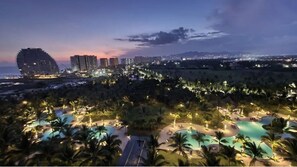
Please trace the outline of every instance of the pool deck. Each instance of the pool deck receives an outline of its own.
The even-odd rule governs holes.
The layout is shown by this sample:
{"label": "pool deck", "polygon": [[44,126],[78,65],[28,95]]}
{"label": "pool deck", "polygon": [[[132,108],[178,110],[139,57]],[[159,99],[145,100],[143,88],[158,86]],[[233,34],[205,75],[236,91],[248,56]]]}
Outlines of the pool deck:
{"label": "pool deck", "polygon": [[216,130],[208,128],[205,127],[200,125],[187,123],[176,123],[175,127],[173,127],[173,124],[171,124],[162,129],[159,134],[159,142],[165,142],[166,144],[160,146],[161,149],[169,150],[173,150],[173,148],[169,147],[169,143],[167,142],[168,140],[176,131],[186,129],[190,129],[192,126],[192,130],[195,130],[202,133],[213,136],[215,135],[215,131],[220,131],[224,133],[225,137],[228,137],[237,135],[239,131],[238,127],[236,125],[229,121],[225,121],[224,124],[225,126],[226,124],[226,129],[216,129]]}
{"label": "pool deck", "polygon": [[[172,151],[174,149],[171,147],[169,147],[169,144],[168,139],[177,131],[187,129],[187,130],[191,128],[192,126],[192,129],[205,134],[209,135],[214,136],[216,130],[217,131],[222,131],[225,135],[225,137],[236,136],[239,132],[239,130],[235,123],[238,121],[256,121],[258,122],[261,118],[266,116],[270,114],[269,113],[264,111],[257,111],[250,113],[248,117],[246,117],[237,113],[228,113],[229,117],[230,115],[231,121],[224,121],[223,124],[226,125],[226,129],[218,129],[214,130],[214,129],[207,128],[204,126],[195,124],[187,123],[178,123],[174,126],[171,124],[162,129],[159,134],[159,143],[163,142],[166,144],[161,145],[160,148],[168,151]],[[269,164],[272,166],[290,166],[291,162],[283,159],[283,158],[276,154],[278,161],[276,161],[269,159],[260,159],[256,161],[255,165],[258,166],[265,166],[265,164]],[[238,154],[238,159],[242,160],[245,165],[249,165],[251,159],[248,155],[244,155]],[[199,152],[196,151],[198,150],[194,150],[192,155],[188,154],[190,159],[193,158],[199,158]],[[282,114],[277,115],[284,118],[289,117]],[[297,118],[291,116],[291,120],[296,121],[297,119]],[[214,147],[218,147],[218,145],[213,145]],[[223,115],[225,113],[221,111],[220,111]]]}
{"label": "pool deck", "polygon": [[126,134],[127,129],[125,128],[127,127],[121,126],[123,127],[119,126],[114,126],[116,122],[116,120],[105,120],[101,121],[97,121],[92,123],[92,125],[105,125],[112,126],[115,130],[113,134],[111,135],[117,135],[119,140],[123,141],[122,142],[120,146],[121,149],[124,150],[127,144],[130,139]]}
{"label": "pool deck", "polygon": [[[55,110],[60,110],[64,111],[64,114],[69,114],[73,115],[74,119],[71,124],[74,126],[80,126],[84,124],[89,125],[87,126],[101,125],[105,125],[112,126],[115,130],[113,134],[111,135],[117,135],[119,140],[122,142],[120,146],[121,149],[124,150],[127,144],[130,139],[129,138],[126,134],[127,130],[126,127],[122,126],[116,126],[117,121],[116,119],[112,120],[104,120],[92,122],[91,125],[89,123],[85,122],[84,123],[80,121],[84,118],[84,115],[80,115],[80,119],[78,121],[77,118],[73,111],[69,108],[64,109],[60,108],[55,108]],[[83,113],[87,110],[84,108],[80,108],[76,110],[78,111],[76,112]]]}
{"label": "pool deck", "polygon": [[[237,121],[258,121],[263,117],[268,115],[267,112],[260,111],[250,113],[248,117],[246,117],[237,113],[228,113],[232,121],[224,121],[223,124],[226,125],[225,129],[215,129],[207,128],[204,126],[195,124],[187,123],[178,123],[174,126],[171,124],[162,129],[159,134],[159,143],[163,142],[166,144],[160,145],[160,149],[171,151],[174,149],[171,147],[169,147],[168,139],[178,130],[190,129],[195,130],[202,133],[213,136],[215,135],[215,131],[220,131],[224,133],[225,137],[228,137],[238,135],[239,129],[236,124]],[[124,151],[126,147],[130,140],[130,136],[126,135],[127,130],[125,126],[119,127],[121,126],[116,126],[116,119],[112,120],[104,120],[92,122],[92,126],[97,125],[109,125],[115,128],[113,135],[117,135],[122,142],[120,148]],[[272,166],[287,166],[292,165],[290,161],[283,160],[283,158],[278,156],[279,160],[278,162],[268,159],[260,159],[258,162],[257,160],[255,166],[266,166],[263,164],[268,163]],[[243,156],[239,154],[237,159],[241,159],[247,166],[250,163],[251,159],[249,156]],[[192,155],[188,152],[189,158],[200,158],[198,150],[194,150]],[[82,125],[82,122],[76,120],[76,117],[71,125],[77,126]],[[65,113],[70,114],[74,114],[69,110]],[[285,115],[277,114],[282,117],[286,117]],[[291,117],[292,120],[297,120],[295,117]],[[221,113],[224,114],[224,110],[220,110]],[[213,145],[216,147],[218,145]]]}

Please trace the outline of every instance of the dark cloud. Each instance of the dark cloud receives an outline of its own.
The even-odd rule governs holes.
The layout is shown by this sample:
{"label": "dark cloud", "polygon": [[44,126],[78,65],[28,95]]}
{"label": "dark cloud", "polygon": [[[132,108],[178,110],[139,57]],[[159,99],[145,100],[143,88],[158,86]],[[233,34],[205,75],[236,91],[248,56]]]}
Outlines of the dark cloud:
{"label": "dark cloud", "polygon": [[216,31],[215,32],[201,33],[197,34],[194,29],[185,28],[183,27],[179,27],[181,28],[174,29],[169,32],[160,31],[160,32],[148,34],[131,35],[126,38],[122,38],[114,39],[120,41],[136,42],[140,43],[137,45],[142,46],[152,46],[168,44],[175,43],[182,41],[184,41],[196,39],[201,39],[212,38],[217,37],[223,35],[223,33]]}
{"label": "dark cloud", "polygon": [[[162,45],[159,47],[142,47],[131,50],[123,56],[134,56],[138,55],[151,56],[157,56],[168,55],[190,51],[195,51],[218,52],[222,51],[239,52],[246,52],[258,54],[268,54],[272,55],[283,54],[297,54],[297,0],[222,0],[220,5],[217,9],[210,13],[210,16],[206,19],[209,21],[207,26],[211,31],[207,33],[201,33],[193,31],[187,31],[183,39],[178,38],[172,41],[171,40],[172,45]],[[153,34],[145,34],[148,36],[141,36],[144,38],[129,38],[129,40],[140,42],[140,44],[149,46],[154,45],[155,39],[159,33],[155,33]],[[186,43],[177,42],[177,41],[187,41]]]}
{"label": "dark cloud", "polygon": [[291,0],[252,0],[248,1],[244,0],[225,0],[223,6],[214,11],[209,18],[213,23],[210,28],[227,33],[229,36],[227,43],[233,43],[233,45],[228,47],[231,51],[239,48],[251,51],[255,53],[274,54],[285,53],[297,53],[297,9],[296,11],[297,1]]}

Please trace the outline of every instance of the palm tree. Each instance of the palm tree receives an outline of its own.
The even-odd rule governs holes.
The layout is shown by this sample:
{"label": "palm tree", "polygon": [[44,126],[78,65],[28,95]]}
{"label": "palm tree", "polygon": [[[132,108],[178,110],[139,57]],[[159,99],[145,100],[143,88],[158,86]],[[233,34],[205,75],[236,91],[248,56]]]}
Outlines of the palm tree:
{"label": "palm tree", "polygon": [[64,139],[65,141],[70,142],[72,141],[75,130],[71,125],[65,125],[65,126],[62,130],[63,135],[65,136]]}
{"label": "palm tree", "polygon": [[70,101],[69,104],[71,105],[72,109],[74,112],[75,114],[77,107],[77,101]]}
{"label": "palm tree", "polygon": [[284,142],[283,140],[284,148],[284,149],[286,153],[285,158],[286,160],[290,160],[296,162],[297,162],[297,139],[293,139],[287,138]]}
{"label": "palm tree", "polygon": [[66,105],[65,106],[67,99],[65,98],[60,98],[59,101],[62,105],[62,108],[65,109]]}
{"label": "palm tree", "polygon": [[233,145],[233,147],[229,146],[227,146],[221,145],[223,146],[222,148],[224,149],[221,149],[219,154],[220,164],[226,166],[235,166],[244,165],[238,160],[236,160],[237,150],[236,151]]}
{"label": "palm tree", "polygon": [[147,144],[149,148],[150,149],[154,150],[158,149],[161,145],[165,144],[165,142],[159,143],[158,138],[160,137],[156,135],[154,136],[155,135],[151,135],[150,138],[149,142]]}
{"label": "palm tree", "polygon": [[45,165],[54,165],[54,163],[53,159],[55,156],[57,152],[55,145],[58,145],[57,140],[56,142],[55,138],[50,138],[49,141],[42,141],[38,146],[37,152],[36,153],[33,158],[34,159],[36,160],[36,164],[37,166],[44,165],[39,163],[44,161],[44,160],[48,163]]}
{"label": "palm tree", "polygon": [[99,133],[99,137],[101,137],[102,133],[104,133],[108,132],[105,126],[101,125],[103,126],[98,126],[93,130],[95,130],[93,134],[93,138],[97,133]]}
{"label": "palm tree", "polygon": [[149,150],[151,149],[147,150],[147,154],[146,158],[142,157],[140,157],[142,162],[141,163],[142,166],[164,166],[168,164],[165,160],[164,156],[159,154],[158,154],[156,150]]}
{"label": "palm tree", "polygon": [[55,119],[55,120],[51,122],[51,126],[53,130],[53,132],[58,131],[59,133],[63,132],[63,131],[67,125],[67,117],[61,118],[62,117],[57,117],[57,119]]}
{"label": "palm tree", "polygon": [[224,138],[224,133],[220,131],[215,131],[215,139],[214,140],[218,142],[220,147],[221,147],[222,143],[226,143],[229,142],[225,139]]}
{"label": "palm tree", "polygon": [[28,132],[26,133],[21,135],[21,140],[12,147],[7,153],[6,159],[7,161],[11,161],[17,165],[30,165],[30,156],[31,154],[34,150],[35,143],[31,142],[33,141],[33,134],[32,132]]}
{"label": "palm tree", "polygon": [[39,124],[41,123],[39,122],[45,118],[45,116],[42,111],[38,110],[36,110],[35,113],[36,120],[40,123]]}
{"label": "palm tree", "polygon": [[59,163],[63,163],[60,165],[64,164],[62,165],[68,166],[75,165],[75,162],[79,161],[79,157],[78,156],[80,152],[80,150],[75,148],[75,146],[70,143],[64,143],[62,146],[62,147],[59,152],[56,156],[61,162]]}
{"label": "palm tree", "polygon": [[245,145],[246,142],[250,141],[250,140],[249,136],[246,136],[242,134],[238,133],[236,136],[234,141],[232,142],[234,143],[238,142],[241,143],[241,149],[242,147],[241,153],[245,152],[244,151]]}
{"label": "palm tree", "polygon": [[245,145],[245,150],[246,152],[252,159],[249,166],[250,166],[254,165],[256,161],[258,158],[262,158],[264,156],[262,155],[266,153],[260,146],[260,144],[258,145],[257,146],[255,142],[246,142]]}
{"label": "palm tree", "polygon": [[0,152],[1,154],[6,152],[10,144],[14,143],[17,138],[17,136],[14,128],[11,126],[3,125],[5,126],[0,125],[0,149],[1,147]]}
{"label": "palm tree", "polygon": [[261,137],[262,141],[265,142],[270,145],[271,149],[272,149],[273,155],[274,157],[274,152],[276,147],[278,147],[282,145],[281,140],[281,136],[271,132],[268,132],[266,133],[267,135]]}
{"label": "palm tree", "polygon": [[203,138],[205,137],[205,134],[197,132],[198,133],[193,134],[192,137],[194,139],[198,142],[199,146],[201,146],[201,143],[205,143],[203,142],[208,141],[210,140],[208,139]]}
{"label": "palm tree", "polygon": [[281,134],[287,131],[288,130],[287,123],[289,121],[283,118],[274,118],[271,123],[272,124],[262,126],[267,130],[277,133]]}
{"label": "palm tree", "polygon": [[168,146],[175,148],[173,151],[173,153],[178,152],[182,154],[185,158],[187,158],[187,154],[185,152],[186,150],[190,150],[192,145],[189,143],[188,142],[186,134],[179,133],[175,133],[172,137],[169,138],[173,140],[173,143]]}
{"label": "palm tree", "polygon": [[102,144],[100,143],[103,141],[99,141],[95,139],[92,139],[88,141],[88,147],[87,147],[80,153],[80,157],[84,160],[79,164],[84,166],[88,165],[93,166],[107,165],[108,163],[106,157],[106,156],[108,153],[108,151],[104,149]]}
{"label": "palm tree", "polygon": [[116,156],[122,152],[121,147],[120,149],[121,142],[122,144],[121,140],[119,140],[117,135],[111,135],[107,134],[103,139],[104,140],[102,140],[104,144],[103,148],[108,151],[107,158],[107,159],[109,163],[108,165],[113,165],[110,163],[112,163]]}
{"label": "palm tree", "polygon": [[209,148],[203,145],[201,146],[202,150],[201,155],[201,159],[199,161],[198,166],[219,166],[220,164],[220,160],[216,157],[215,153],[212,153]]}
{"label": "palm tree", "polygon": [[84,148],[87,148],[88,141],[90,140],[91,136],[91,135],[93,132],[93,131],[89,129],[86,125],[82,125],[82,127],[74,134],[74,138],[82,142],[83,142],[84,146]]}
{"label": "palm tree", "polygon": [[46,108],[44,109],[47,110],[47,113],[51,113],[53,109],[53,105],[48,101],[44,100],[41,102],[41,106]]}
{"label": "palm tree", "polygon": [[188,160],[182,161],[184,160],[178,159],[178,164],[174,166],[190,166],[190,164]]}

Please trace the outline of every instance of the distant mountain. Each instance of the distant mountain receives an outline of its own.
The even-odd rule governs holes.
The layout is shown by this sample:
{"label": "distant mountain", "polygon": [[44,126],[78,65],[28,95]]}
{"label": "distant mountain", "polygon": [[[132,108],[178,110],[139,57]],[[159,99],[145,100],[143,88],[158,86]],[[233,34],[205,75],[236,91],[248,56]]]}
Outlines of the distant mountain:
{"label": "distant mountain", "polygon": [[244,55],[251,54],[247,52],[202,52],[194,51],[190,51],[188,52],[187,52],[176,54],[171,55],[167,56],[167,58],[172,59],[189,58],[197,59],[202,58],[227,58],[240,57]]}

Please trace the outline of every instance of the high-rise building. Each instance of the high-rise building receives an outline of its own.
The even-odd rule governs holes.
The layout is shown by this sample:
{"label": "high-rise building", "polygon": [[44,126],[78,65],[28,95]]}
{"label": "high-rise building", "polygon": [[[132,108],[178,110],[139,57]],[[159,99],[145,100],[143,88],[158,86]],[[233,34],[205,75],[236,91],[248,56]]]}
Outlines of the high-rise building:
{"label": "high-rise building", "polygon": [[106,58],[100,58],[100,67],[104,67],[103,68],[108,66],[108,59]]}
{"label": "high-rise building", "polygon": [[80,55],[70,56],[71,66],[73,71],[86,72],[90,72],[96,69],[97,67],[97,57],[92,55],[84,55],[82,56]]}
{"label": "high-rise building", "polygon": [[134,63],[134,59],[132,58],[122,58],[121,60],[121,64],[127,65],[132,64]]}
{"label": "high-rise building", "polygon": [[47,53],[40,48],[26,48],[28,49],[23,49],[18,53],[17,58],[17,64],[21,74],[26,77],[35,77],[41,75],[54,75],[59,73],[59,69],[57,64],[53,58]]}
{"label": "high-rise building", "polygon": [[109,59],[110,65],[111,66],[113,67],[118,65],[119,63],[118,58],[111,58]]}

